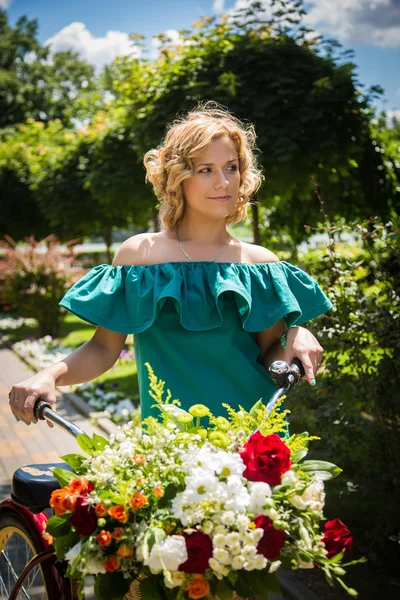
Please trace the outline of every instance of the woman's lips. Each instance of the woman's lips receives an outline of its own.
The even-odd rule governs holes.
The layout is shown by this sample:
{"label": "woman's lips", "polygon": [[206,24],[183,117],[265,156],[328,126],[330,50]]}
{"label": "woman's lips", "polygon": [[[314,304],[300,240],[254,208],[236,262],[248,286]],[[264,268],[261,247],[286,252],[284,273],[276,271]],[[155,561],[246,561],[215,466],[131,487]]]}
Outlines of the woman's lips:
{"label": "woman's lips", "polygon": [[211,199],[222,202],[224,201],[228,201],[230,198],[230,196],[223,196],[219,197],[211,197]]}

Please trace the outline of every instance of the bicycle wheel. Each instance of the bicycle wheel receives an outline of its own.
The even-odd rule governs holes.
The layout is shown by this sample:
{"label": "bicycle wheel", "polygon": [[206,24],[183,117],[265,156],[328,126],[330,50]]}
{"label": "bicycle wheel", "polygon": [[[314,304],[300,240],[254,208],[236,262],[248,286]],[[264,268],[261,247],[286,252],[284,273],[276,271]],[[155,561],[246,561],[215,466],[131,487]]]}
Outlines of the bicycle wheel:
{"label": "bicycle wheel", "polygon": [[[7,600],[19,576],[29,561],[42,550],[34,536],[27,525],[17,513],[6,512],[0,514],[0,600]],[[18,600],[53,600],[54,576],[51,569],[55,569],[50,564],[42,563],[33,569],[29,574],[18,596]]]}

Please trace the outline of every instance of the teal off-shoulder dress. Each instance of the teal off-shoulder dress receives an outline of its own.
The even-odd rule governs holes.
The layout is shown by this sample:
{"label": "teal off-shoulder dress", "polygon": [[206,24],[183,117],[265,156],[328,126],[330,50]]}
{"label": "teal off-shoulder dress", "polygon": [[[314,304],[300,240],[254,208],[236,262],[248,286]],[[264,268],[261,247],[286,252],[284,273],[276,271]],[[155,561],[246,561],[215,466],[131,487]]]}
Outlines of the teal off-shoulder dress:
{"label": "teal off-shoulder dress", "polygon": [[157,377],[166,382],[166,387],[185,409],[196,403],[206,404],[215,415],[227,416],[221,403],[227,403],[237,410],[239,404],[247,410],[262,397],[265,404],[277,389],[264,367],[257,360],[261,350],[256,341],[256,332],[269,328],[284,317],[288,326],[301,324],[327,311],[332,305],[315,281],[304,271],[286,261],[254,264],[211,262],[171,262],[141,266],[113,266],[102,264],[93,268],[67,291],[59,305],[86,321],[123,334],[134,334],[134,346],[137,365],[142,418],[159,413],[150,407],[154,402],[149,393],[148,373],[145,363],[149,362]]}

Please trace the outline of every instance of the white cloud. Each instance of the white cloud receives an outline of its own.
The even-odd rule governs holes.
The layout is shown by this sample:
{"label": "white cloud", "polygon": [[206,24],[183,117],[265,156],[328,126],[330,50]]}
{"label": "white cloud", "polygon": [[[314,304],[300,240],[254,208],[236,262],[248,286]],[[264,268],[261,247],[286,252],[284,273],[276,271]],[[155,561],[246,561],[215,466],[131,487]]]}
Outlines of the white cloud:
{"label": "white cloud", "polygon": [[[183,41],[178,31],[171,29],[163,32],[163,34],[170,38],[170,42],[169,45],[173,46],[177,46],[183,43]],[[156,59],[159,53],[159,49],[161,45],[160,41],[157,37],[153,37],[151,42],[152,50],[151,59]]]}
{"label": "white cloud", "polygon": [[[305,24],[318,32],[334,36],[343,42],[371,44],[382,47],[400,47],[400,0],[306,0],[304,4],[308,14],[304,18]],[[226,13],[230,14],[239,9],[246,8],[251,4],[251,0],[236,0],[235,5]],[[271,8],[271,0],[260,0],[265,12],[264,16],[268,18],[273,12]],[[214,0],[214,6],[219,1]]]}
{"label": "white cloud", "polygon": [[139,58],[142,50],[129,39],[129,34],[118,31],[108,31],[104,37],[96,37],[89,31],[84,23],[80,22],[73,22],[48,39],[44,44],[51,47],[52,52],[71,50],[76,52],[84,59],[95,66],[98,71],[106,64],[110,64],[117,56],[131,55]]}
{"label": "white cloud", "polygon": [[306,24],[317,29],[321,32],[335,36],[344,42],[373,44],[382,47],[400,47],[400,0],[308,0],[308,13],[305,18]]}
{"label": "white cloud", "polygon": [[12,0],[0,0],[0,8],[7,9],[9,5],[10,5]]}
{"label": "white cloud", "polygon": [[390,111],[386,111],[386,114],[390,125],[393,124],[394,121],[400,122],[400,110],[388,110]]}
{"label": "white cloud", "polygon": [[213,11],[218,14],[222,13],[224,10],[224,4],[225,4],[224,0],[214,0],[213,5]]}

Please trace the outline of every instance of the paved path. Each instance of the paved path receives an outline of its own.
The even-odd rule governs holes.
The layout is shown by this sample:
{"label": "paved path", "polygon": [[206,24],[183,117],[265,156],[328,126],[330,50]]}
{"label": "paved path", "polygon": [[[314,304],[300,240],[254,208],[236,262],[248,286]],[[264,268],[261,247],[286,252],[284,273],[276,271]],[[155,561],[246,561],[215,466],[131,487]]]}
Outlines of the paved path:
{"label": "paved path", "polygon": [[[9,495],[12,476],[15,470],[24,465],[49,462],[60,462],[59,456],[69,453],[82,452],[73,437],[56,427],[50,429],[45,422],[41,422],[27,426],[21,422],[17,423],[9,408],[8,399],[8,393],[12,386],[32,375],[32,370],[14,353],[4,344],[0,343],[0,501]],[[105,434],[93,426],[90,421],[77,412],[64,396],[57,393],[57,411],[63,416],[72,421],[90,435],[94,432],[104,435]]]}

